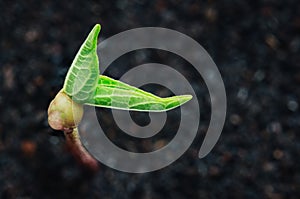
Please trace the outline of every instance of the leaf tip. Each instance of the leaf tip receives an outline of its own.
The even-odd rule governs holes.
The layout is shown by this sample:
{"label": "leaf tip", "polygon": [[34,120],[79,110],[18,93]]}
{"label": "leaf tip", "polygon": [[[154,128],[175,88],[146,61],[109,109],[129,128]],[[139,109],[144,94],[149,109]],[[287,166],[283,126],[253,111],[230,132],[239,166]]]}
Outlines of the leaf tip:
{"label": "leaf tip", "polygon": [[182,96],[178,96],[178,101],[180,102],[180,106],[181,105],[191,100],[193,97],[192,95],[180,95]]}
{"label": "leaf tip", "polygon": [[[99,33],[101,29],[101,25],[100,24],[96,24],[93,29],[96,33]],[[98,35],[98,34],[97,35]]]}
{"label": "leaf tip", "polygon": [[92,45],[90,47],[94,48],[92,49],[96,48],[97,44],[97,41],[99,33],[101,29],[101,25],[100,24],[96,24],[91,31],[88,36],[85,43],[88,43],[90,41]]}
{"label": "leaf tip", "polygon": [[162,98],[165,104],[166,102],[166,105],[167,103],[165,111],[166,109],[166,111],[171,110],[186,103],[187,102],[192,99],[192,95],[178,95],[180,96],[175,96],[164,98]]}

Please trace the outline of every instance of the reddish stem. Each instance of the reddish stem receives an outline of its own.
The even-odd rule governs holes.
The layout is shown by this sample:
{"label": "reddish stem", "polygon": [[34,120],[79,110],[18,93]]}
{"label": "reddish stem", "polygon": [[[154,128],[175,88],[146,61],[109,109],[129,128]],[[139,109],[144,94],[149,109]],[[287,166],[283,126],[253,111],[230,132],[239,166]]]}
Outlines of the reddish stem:
{"label": "reddish stem", "polygon": [[97,160],[92,157],[83,146],[79,137],[78,130],[79,129],[75,128],[73,129],[65,129],[64,132],[66,139],[67,146],[72,154],[76,159],[79,163],[83,165],[92,171],[96,172],[99,168],[99,166]]}

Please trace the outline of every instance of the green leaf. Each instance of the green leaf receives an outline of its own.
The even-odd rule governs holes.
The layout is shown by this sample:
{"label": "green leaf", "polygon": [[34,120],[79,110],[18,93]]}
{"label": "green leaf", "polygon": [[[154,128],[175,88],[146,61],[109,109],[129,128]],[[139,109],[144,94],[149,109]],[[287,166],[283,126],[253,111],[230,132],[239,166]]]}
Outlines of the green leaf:
{"label": "green leaf", "polygon": [[82,103],[86,102],[92,98],[97,85],[99,73],[99,65],[97,53],[97,39],[101,28],[99,24],[96,24],[80,48],[75,57],[68,72],[64,83],[63,90],[66,94],[70,96],[75,102]]}
{"label": "green leaf", "polygon": [[102,107],[118,109],[124,110],[141,111],[156,112],[167,111],[175,108],[183,104],[192,99],[192,95],[186,95],[176,96],[164,98],[159,97],[150,93],[129,85],[117,80],[115,80],[106,76],[100,75],[100,76],[96,90],[92,99],[88,100],[89,101],[84,103],[87,105]]}

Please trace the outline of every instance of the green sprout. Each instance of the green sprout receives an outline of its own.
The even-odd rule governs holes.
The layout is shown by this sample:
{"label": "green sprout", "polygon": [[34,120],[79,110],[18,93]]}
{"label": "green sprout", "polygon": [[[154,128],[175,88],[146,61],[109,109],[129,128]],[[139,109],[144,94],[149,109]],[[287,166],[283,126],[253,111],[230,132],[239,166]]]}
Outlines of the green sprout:
{"label": "green sprout", "polygon": [[125,110],[155,112],[171,110],[189,101],[192,97],[191,95],[186,95],[163,98],[154,95],[150,93],[103,75],[99,75],[99,66],[97,52],[97,38],[100,31],[100,25],[96,24],[92,30],[78,52],[67,74],[64,85],[63,90],[66,94],[70,96],[74,101],[79,103],[93,106],[109,108]]}
{"label": "green sprout", "polygon": [[48,121],[50,126],[54,129],[64,131],[67,142],[74,154],[80,162],[94,170],[97,168],[97,162],[89,154],[82,145],[80,141],[77,126],[82,119],[83,111],[83,105],[133,111],[159,112],[171,110],[183,104],[192,99],[192,95],[185,95],[162,98],[150,93],[122,82],[103,75],[99,75],[99,65],[97,53],[97,41],[101,26],[96,24],[80,48],[75,57],[68,72],[62,89],[51,102],[48,109]]}

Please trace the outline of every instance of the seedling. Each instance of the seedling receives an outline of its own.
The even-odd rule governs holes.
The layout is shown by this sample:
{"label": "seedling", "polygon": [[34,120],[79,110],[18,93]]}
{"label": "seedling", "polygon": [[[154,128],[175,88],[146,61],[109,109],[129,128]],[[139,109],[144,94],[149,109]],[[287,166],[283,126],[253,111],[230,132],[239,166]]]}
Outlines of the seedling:
{"label": "seedling", "polygon": [[69,145],[74,153],[73,154],[83,163],[93,169],[98,168],[97,163],[87,152],[82,145],[79,138],[77,126],[81,120],[83,113],[83,105],[116,109],[135,111],[158,112],[171,110],[189,101],[193,97],[190,95],[172,96],[172,97],[163,98],[129,85],[122,82],[103,75],[99,75],[99,65],[97,53],[97,39],[101,28],[99,24],[96,24],[80,48],[73,61],[65,79],[63,88],[56,96],[49,106],[48,113],[48,122],[53,129],[64,131],[68,145]]}

